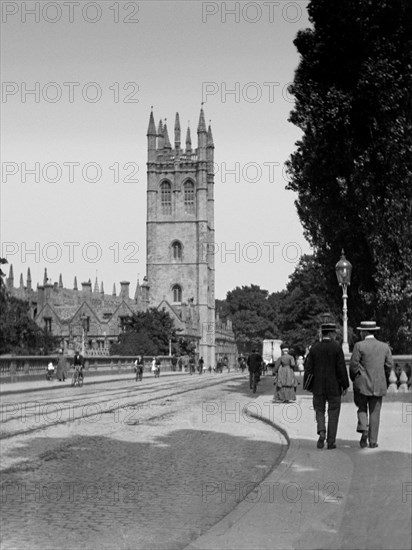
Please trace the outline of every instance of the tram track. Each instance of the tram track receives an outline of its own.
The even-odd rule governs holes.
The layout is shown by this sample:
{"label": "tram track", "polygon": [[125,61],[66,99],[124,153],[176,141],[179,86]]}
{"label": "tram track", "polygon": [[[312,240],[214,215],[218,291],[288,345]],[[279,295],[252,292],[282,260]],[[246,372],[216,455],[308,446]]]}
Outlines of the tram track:
{"label": "tram track", "polygon": [[[153,382],[150,388],[146,386],[144,391],[139,391],[138,395],[133,399],[130,393],[134,390],[129,387],[122,390],[103,390],[97,397],[96,392],[90,392],[76,396],[76,402],[67,398],[62,407],[62,400],[55,399],[30,402],[14,403],[17,407],[21,406],[20,417],[10,416],[0,422],[0,440],[10,439],[20,436],[29,435],[56,426],[105,414],[115,414],[114,419],[118,421],[120,414],[124,414],[134,409],[143,408],[160,401],[187,393],[219,385],[223,382],[230,380],[236,380],[238,376],[234,375],[227,378],[210,381],[196,379],[168,381],[167,385],[159,388],[159,382]],[[12,429],[8,431],[1,430],[3,426],[13,422],[26,423],[25,429]],[[55,420],[49,419],[50,413],[50,407],[54,407],[54,411],[58,411],[59,415]],[[178,382],[180,388],[176,391],[170,391]],[[157,394],[142,401],[142,397],[149,397],[153,392]],[[34,404],[34,410],[27,407]],[[4,403],[2,407],[9,405],[11,403]],[[121,396],[126,391],[127,395]],[[93,402],[89,401],[93,396]],[[32,425],[34,420],[36,426]]]}

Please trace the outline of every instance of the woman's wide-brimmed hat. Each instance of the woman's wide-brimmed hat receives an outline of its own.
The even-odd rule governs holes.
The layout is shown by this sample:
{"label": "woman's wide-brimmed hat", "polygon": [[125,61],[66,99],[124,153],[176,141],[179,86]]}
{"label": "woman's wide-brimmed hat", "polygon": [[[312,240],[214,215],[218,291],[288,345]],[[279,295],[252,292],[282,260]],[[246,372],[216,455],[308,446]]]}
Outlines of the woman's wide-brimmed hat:
{"label": "woman's wide-brimmed hat", "polygon": [[359,327],[357,327],[357,330],[369,331],[380,330],[380,327],[376,325],[376,322],[374,321],[362,321]]}

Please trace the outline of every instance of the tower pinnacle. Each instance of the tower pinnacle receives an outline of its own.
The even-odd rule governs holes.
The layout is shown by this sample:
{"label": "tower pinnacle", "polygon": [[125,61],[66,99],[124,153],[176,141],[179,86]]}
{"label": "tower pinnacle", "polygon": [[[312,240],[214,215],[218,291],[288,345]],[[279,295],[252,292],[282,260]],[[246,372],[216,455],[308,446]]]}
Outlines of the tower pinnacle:
{"label": "tower pinnacle", "polygon": [[175,139],[175,149],[180,149],[181,137],[181,132],[180,123],[179,114],[180,113],[176,112],[175,125],[174,129]]}

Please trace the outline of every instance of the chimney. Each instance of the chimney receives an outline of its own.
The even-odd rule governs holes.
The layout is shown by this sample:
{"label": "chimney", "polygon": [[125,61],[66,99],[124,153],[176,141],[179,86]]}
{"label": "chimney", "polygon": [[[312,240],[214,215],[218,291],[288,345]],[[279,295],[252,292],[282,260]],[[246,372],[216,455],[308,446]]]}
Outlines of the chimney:
{"label": "chimney", "polygon": [[92,284],[90,280],[87,282],[82,282],[82,292],[87,293],[91,293],[92,291]]}
{"label": "chimney", "polygon": [[121,298],[124,299],[129,299],[129,287],[130,283],[126,281],[121,281],[120,284],[121,288],[120,293]]}

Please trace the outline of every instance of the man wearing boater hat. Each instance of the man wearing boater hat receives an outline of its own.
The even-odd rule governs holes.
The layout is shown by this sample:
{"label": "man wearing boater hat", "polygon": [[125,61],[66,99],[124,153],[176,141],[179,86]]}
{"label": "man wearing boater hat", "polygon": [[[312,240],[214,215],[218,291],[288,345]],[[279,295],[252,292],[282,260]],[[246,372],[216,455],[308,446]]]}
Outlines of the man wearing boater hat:
{"label": "man wearing boater hat", "polygon": [[313,405],[316,416],[318,438],[317,448],[322,449],[325,443],[326,429],[325,417],[326,403],[328,404],[327,449],[336,449],[336,437],[341,405],[341,396],[346,394],[349,383],[342,347],[334,339],[336,328],[335,323],[325,323],[321,325],[322,339],[311,347],[305,363],[305,379],[309,374],[313,374],[313,382],[311,390],[313,394]]}
{"label": "man wearing boater hat", "polygon": [[350,377],[353,382],[354,398],[355,404],[358,408],[358,417],[357,432],[361,433],[360,447],[365,448],[369,442],[369,448],[379,447],[377,443],[380,419],[380,413],[382,402],[382,396],[386,395],[387,389],[385,370],[390,371],[393,365],[391,350],[387,344],[376,339],[374,335],[379,328],[374,321],[364,321],[357,327],[364,339],[355,344],[350,363]]}

